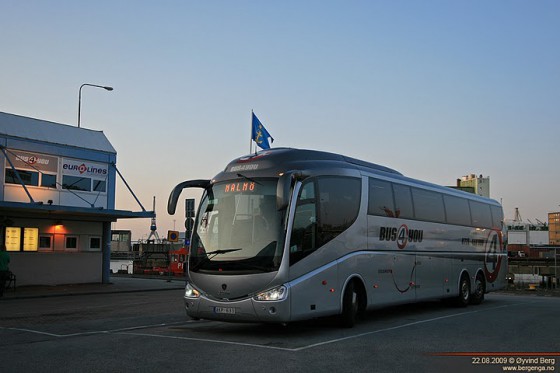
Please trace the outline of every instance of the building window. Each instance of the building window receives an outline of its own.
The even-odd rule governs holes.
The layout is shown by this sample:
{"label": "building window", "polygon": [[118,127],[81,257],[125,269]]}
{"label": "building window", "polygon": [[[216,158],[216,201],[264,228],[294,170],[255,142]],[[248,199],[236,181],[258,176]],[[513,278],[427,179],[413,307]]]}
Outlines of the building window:
{"label": "building window", "polygon": [[92,237],[90,237],[89,242],[89,249],[97,251],[101,249],[101,238],[96,236]]}
{"label": "building window", "polygon": [[40,235],[39,238],[39,250],[44,251],[52,251],[53,247],[52,246],[53,239],[52,241],[52,235]]}
{"label": "building window", "polygon": [[39,235],[39,229],[37,228],[23,228],[23,251],[37,251],[38,249]]}
{"label": "building window", "polygon": [[106,181],[104,180],[95,180],[94,178],[93,183],[93,191],[102,192],[106,192]]}
{"label": "building window", "polygon": [[131,236],[130,238],[131,232],[129,231],[113,231],[112,234],[112,239],[110,240],[117,242],[128,242],[131,240]]}
{"label": "building window", "polygon": [[39,243],[39,229],[32,227],[5,227],[5,243],[7,251],[37,251]]}
{"label": "building window", "polygon": [[19,227],[6,227],[5,230],[5,242],[6,250],[9,251],[20,251],[21,249],[21,228]]}
{"label": "building window", "polygon": [[65,239],[65,249],[72,250],[77,250],[78,248],[78,237],[76,236],[66,236]]}
{"label": "building window", "polygon": [[57,188],[57,176],[52,174],[45,174],[43,173],[41,177],[41,187],[52,188]]}
{"label": "building window", "polygon": [[62,185],[63,189],[73,190],[86,191],[91,191],[91,179],[87,178],[72,176],[64,175]]}
{"label": "building window", "polygon": [[[34,186],[39,186],[39,172],[21,170],[17,170],[18,173],[22,181],[25,185]],[[21,184],[17,177],[16,172],[12,169],[6,169],[5,178],[5,183],[12,184]]]}

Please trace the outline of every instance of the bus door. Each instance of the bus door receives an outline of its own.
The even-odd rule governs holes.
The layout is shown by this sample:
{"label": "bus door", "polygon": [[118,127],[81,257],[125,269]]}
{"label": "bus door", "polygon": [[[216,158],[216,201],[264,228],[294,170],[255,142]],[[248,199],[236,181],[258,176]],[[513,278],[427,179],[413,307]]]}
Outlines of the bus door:
{"label": "bus door", "polygon": [[445,280],[447,273],[447,261],[445,258],[434,255],[434,253],[423,253],[419,250],[416,257],[415,284],[417,299],[441,298],[444,294]]}
{"label": "bus door", "polygon": [[402,303],[411,302],[416,299],[415,288],[416,273],[415,265],[416,257],[415,252],[408,250],[399,248],[397,241],[398,228],[385,225],[380,225],[380,218],[373,216],[368,216],[368,250],[373,252],[374,256],[372,262],[373,287],[374,289],[372,302],[377,305]]}

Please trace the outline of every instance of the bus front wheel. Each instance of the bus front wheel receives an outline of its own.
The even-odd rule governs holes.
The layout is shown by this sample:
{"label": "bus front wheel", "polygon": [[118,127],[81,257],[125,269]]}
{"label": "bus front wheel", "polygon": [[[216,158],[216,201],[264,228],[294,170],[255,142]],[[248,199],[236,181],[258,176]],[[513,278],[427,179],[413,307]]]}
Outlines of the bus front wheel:
{"label": "bus front wheel", "polygon": [[361,303],[361,299],[362,295],[360,292],[360,288],[356,285],[355,281],[351,281],[346,287],[343,297],[342,312],[340,316],[340,323],[342,327],[350,328],[354,326],[357,320],[360,313],[362,307]]}

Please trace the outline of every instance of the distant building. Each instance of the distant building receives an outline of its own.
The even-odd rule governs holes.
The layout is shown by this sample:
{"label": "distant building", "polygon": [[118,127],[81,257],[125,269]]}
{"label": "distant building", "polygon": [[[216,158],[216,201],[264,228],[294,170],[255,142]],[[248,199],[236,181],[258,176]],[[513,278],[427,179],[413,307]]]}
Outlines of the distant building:
{"label": "distant building", "polygon": [[124,218],[150,218],[154,216],[153,211],[135,211],[115,210],[116,180],[117,176],[116,151],[102,132],[0,112],[0,163],[3,167],[0,177],[0,245],[5,245],[11,258],[10,269],[17,275],[17,285],[28,285],[109,282],[110,264],[111,223]]}
{"label": "distant building", "polygon": [[132,251],[132,243],[131,239],[132,233],[130,230],[111,230],[111,253],[128,253]]}
{"label": "distant building", "polygon": [[548,214],[549,234],[549,244],[552,245],[559,246],[560,244],[560,212],[554,212]]}
{"label": "distant building", "polygon": [[490,197],[490,181],[489,177],[484,177],[481,175],[477,177],[475,174],[470,174],[457,179],[457,183],[456,188],[462,190],[471,192],[478,195],[486,197]]}

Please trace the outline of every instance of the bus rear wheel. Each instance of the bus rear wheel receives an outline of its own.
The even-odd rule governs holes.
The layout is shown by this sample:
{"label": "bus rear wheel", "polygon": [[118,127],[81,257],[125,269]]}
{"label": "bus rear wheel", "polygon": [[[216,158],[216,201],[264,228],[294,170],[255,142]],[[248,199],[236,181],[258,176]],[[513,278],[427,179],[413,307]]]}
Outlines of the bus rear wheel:
{"label": "bus rear wheel", "polygon": [[456,299],[456,304],[461,307],[466,307],[470,302],[471,297],[470,290],[470,282],[469,278],[467,274],[463,274],[460,281],[459,286],[459,293]]}
{"label": "bus rear wheel", "polygon": [[363,295],[360,290],[360,287],[356,285],[355,281],[351,281],[346,287],[343,297],[342,312],[339,318],[341,326],[348,328],[350,328],[354,326],[359,316],[363,310]]}
{"label": "bus rear wheel", "polygon": [[484,275],[480,272],[479,272],[476,277],[475,284],[475,288],[470,300],[470,303],[474,305],[478,305],[482,303],[484,299],[486,289],[485,288],[486,285]]}

